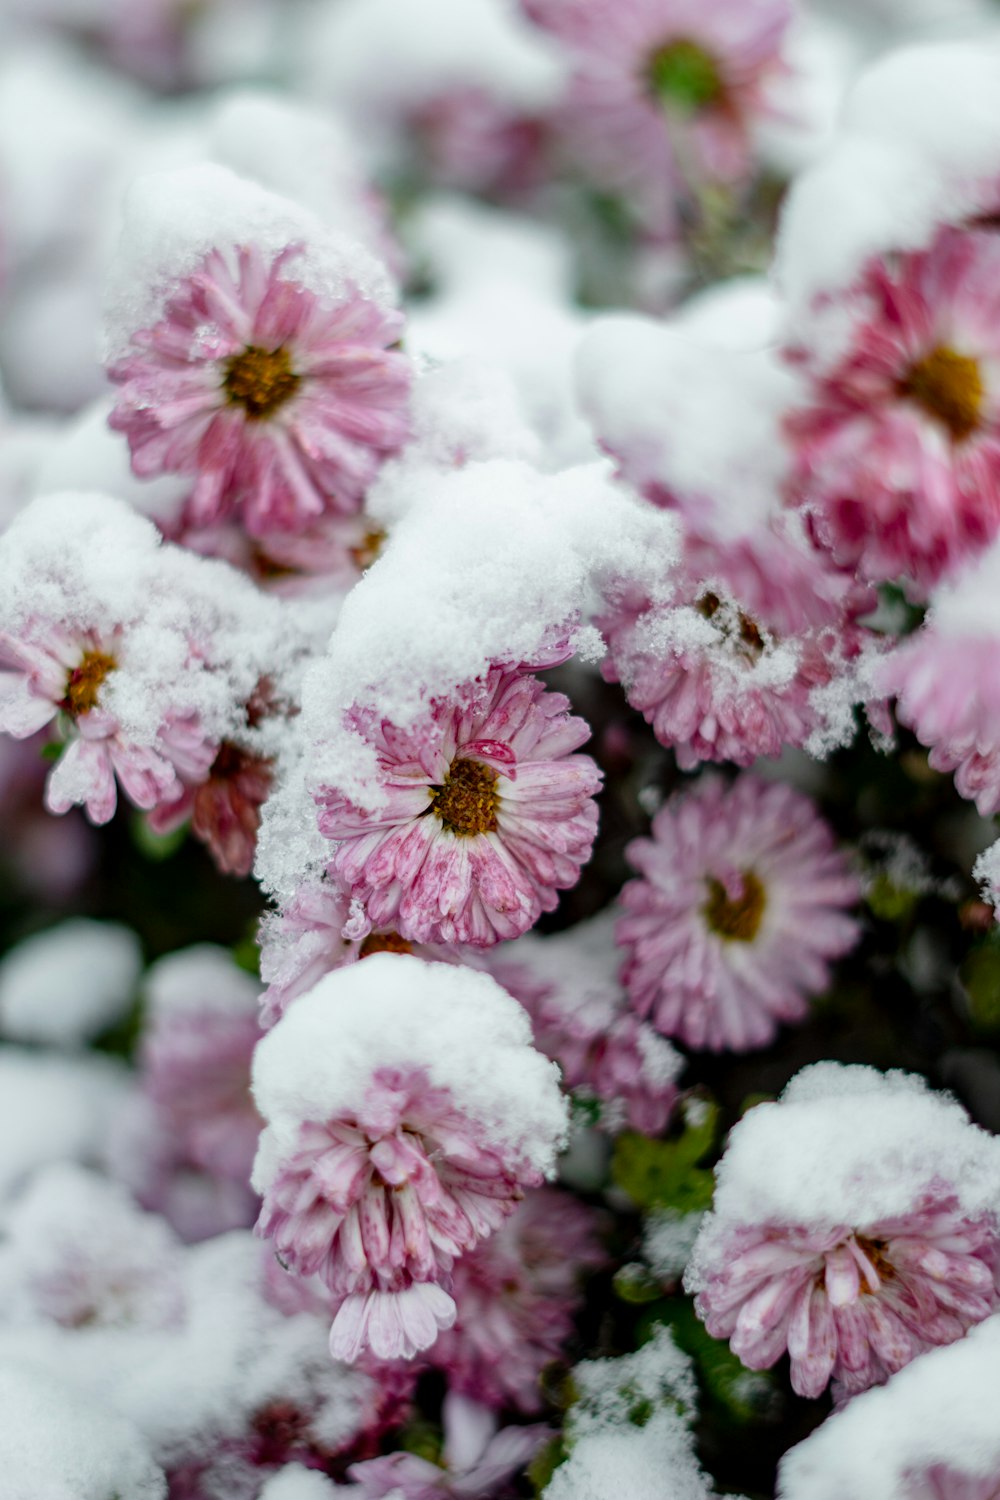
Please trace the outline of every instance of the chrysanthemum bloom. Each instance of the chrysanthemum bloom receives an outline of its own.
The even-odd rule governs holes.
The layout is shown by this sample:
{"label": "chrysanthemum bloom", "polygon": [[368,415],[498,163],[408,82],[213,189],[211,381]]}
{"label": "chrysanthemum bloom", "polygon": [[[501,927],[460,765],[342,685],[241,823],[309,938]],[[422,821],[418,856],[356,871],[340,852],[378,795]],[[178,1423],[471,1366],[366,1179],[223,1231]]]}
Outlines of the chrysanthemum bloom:
{"label": "chrysanthemum bloom", "polygon": [[685,1063],[678,1051],[632,1011],[618,975],[619,957],[613,939],[614,914],[609,912],[557,935],[542,939],[531,933],[514,946],[497,948],[489,970],[524,1006],[531,1018],[536,1046],[559,1064],[565,1086],[578,1096],[601,1103],[601,1125],[606,1129],[630,1128],[651,1135],[659,1134],[669,1121],[677,1099],[676,1080]]}
{"label": "chrysanthemum bloom", "polygon": [[334,299],[325,299],[295,277],[294,263],[303,248],[292,245],[269,257],[255,245],[243,245],[230,255],[214,248],[167,302],[164,315],[154,327],[134,331],[129,352],[109,366],[109,377],[123,389],[109,422],[128,437],[135,473],[145,478],[167,472],[190,475],[194,482],[186,519],[193,526],[211,526],[237,512],[249,533],[263,537],[274,531],[301,531],[326,512],[357,512],[364,492],[384,458],[400,446],[408,433],[409,362],[392,347],[400,336],[402,317],[349,287]]}
{"label": "chrysanthemum bloom", "polygon": [[709,774],[669,800],[653,819],[652,839],[635,840],[626,852],[641,878],[628,882],[620,894],[624,913],[616,927],[616,941],[627,952],[622,976],[635,1010],[664,1033],[695,1049],[744,1050],[769,1044],[781,1022],[799,1021],[807,1012],[807,997],[826,988],[832,960],[852,949],[859,929],[846,911],[859,897],[859,884],[811,801],[789,787],[744,774],[730,785]]}
{"label": "chrysanthemum bloom", "polygon": [[716,0],[711,6],[685,0],[521,0],[527,14],[566,43],[574,70],[564,107],[567,146],[603,183],[635,199],[653,229],[663,232],[675,223],[677,201],[689,198],[703,180],[732,183],[747,177],[751,168],[750,124],[768,112],[767,83],[783,67],[779,49],[792,12],[787,0]]}
{"label": "chrysanthemum bloom", "polygon": [[876,581],[906,576],[925,586],[994,538],[1000,528],[1000,387],[997,377],[1000,245],[994,232],[945,228],[926,250],[875,261],[847,295],[846,312],[853,324],[849,345],[830,369],[821,349],[795,348],[790,352],[811,379],[811,403],[789,418],[788,431],[798,451],[791,487],[810,515],[817,535],[841,563],[857,567],[862,577]]}
{"label": "chrysanthemum bloom", "polygon": [[345,964],[385,951],[415,954],[419,958],[449,962],[461,962],[461,950],[446,945],[413,944],[392,930],[370,930],[362,915],[352,908],[351,898],[330,879],[306,881],[279,913],[270,914],[263,919],[259,935],[261,975],[268,987],[262,1000],[261,1025],[270,1028],[295,998],[311,989],[324,975]]}
{"label": "chrysanthemum bloom", "polygon": [[574,1316],[582,1300],[581,1277],[606,1259],[597,1242],[597,1219],[593,1212],[568,1194],[544,1188],[528,1194],[515,1213],[495,1235],[456,1264],[452,1292],[458,1310],[455,1325],[440,1334],[429,1356],[430,1362],[445,1373],[450,1389],[496,1410],[510,1405],[528,1415],[537,1412],[544,1402],[538,1383],[545,1367],[561,1358],[572,1332]]}
{"label": "chrysanthemum bloom", "polygon": [[590,736],[586,722],[568,714],[569,701],[526,674],[497,667],[447,701],[436,701],[424,722],[404,731],[384,720],[368,731],[378,753],[379,787],[386,800],[373,811],[356,806],[331,786],[317,792],[321,833],[338,842],[329,862],[332,874],[363,904],[372,928],[391,928],[410,941],[487,945],[521,934],[557,903],[557,890],[573,886],[590,851],[598,822],[593,796],[600,787],[601,774],[590,757],[570,754]]}
{"label": "chrysanthemum bloom", "polygon": [[696,1294],[695,1307],[712,1336],[726,1338],[748,1368],[766,1369],[789,1353],[792,1386],[801,1396],[817,1397],[833,1379],[837,1396],[846,1397],[882,1382],[926,1349],[953,1342],[1000,1305],[1000,1226],[995,1208],[999,1168],[991,1138],[971,1124],[960,1106],[927,1090],[922,1079],[821,1063],[798,1074],[777,1104],[757,1106],[733,1130],[720,1170],[714,1210],[704,1221],[685,1282]]}
{"label": "chrysanthemum bloom", "polygon": [[253,1051],[261,1034],[257,1014],[260,988],[248,975],[237,969],[227,951],[203,944],[162,958],[150,971],[147,994],[147,1019],[140,1050],[141,1084],[163,1119],[176,1149],[193,1165],[218,1178],[244,1183],[249,1179],[262,1123],[250,1092],[250,1068]]}
{"label": "chrysanthemum bloom", "polygon": [[55,622],[38,619],[17,638],[9,634],[0,637],[0,659],[16,670],[0,673],[0,730],[24,739],[56,720],[70,741],[49,775],[45,802],[51,812],[62,813],[80,802],[95,825],[109,822],[117,805],[116,778],[131,801],[139,808],[150,809],[180,791],[176,760],[191,770],[206,762],[212,752],[196,735],[182,734],[184,754],[172,756],[168,725],[157,746],[137,744],[123,731],[117,718],[102,705],[102,689],[117,668],[122,639],[119,631],[73,630]]}
{"label": "chrysanthemum bloom", "polygon": [[621,681],[630,704],[644,715],[661,744],[674,749],[679,765],[688,770],[704,761],[730,761],[746,767],[762,756],[777,757],[786,746],[802,747],[815,735],[825,735],[833,726],[821,690],[842,677],[849,688],[851,666],[860,649],[864,634],[843,601],[822,626],[807,626],[786,634],[773,628],[770,618],[749,613],[742,600],[735,597],[718,563],[706,585],[689,566],[672,600],[658,603],[628,592],[613,604],[600,622],[610,651],[601,668],[607,681]]}
{"label": "chrysanthemum bloom", "polygon": [[296,1001],[258,1046],[253,1069],[256,1099],[269,1124],[262,1137],[253,1179],[264,1200],[258,1227],[294,1274],[321,1277],[337,1306],[330,1338],[333,1357],[354,1360],[368,1347],[382,1359],[414,1356],[455,1320],[456,1306],[446,1288],[455,1260],[498,1228],[527,1188],[550,1173],[567,1118],[553,1065],[531,1050],[529,1022],[520,1007],[485,975],[385,952],[338,971]]}

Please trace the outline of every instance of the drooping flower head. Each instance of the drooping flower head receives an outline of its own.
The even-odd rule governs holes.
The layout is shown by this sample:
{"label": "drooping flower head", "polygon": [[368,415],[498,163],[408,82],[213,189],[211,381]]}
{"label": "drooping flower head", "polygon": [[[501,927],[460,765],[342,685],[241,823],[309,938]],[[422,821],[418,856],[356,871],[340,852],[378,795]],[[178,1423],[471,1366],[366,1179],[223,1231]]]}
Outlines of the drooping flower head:
{"label": "drooping flower head", "polygon": [[318,1275],[331,1293],[336,1310],[330,1339],[333,1356],[353,1360],[368,1347],[380,1358],[411,1358],[454,1321],[456,1309],[447,1287],[454,1262],[500,1226],[523,1193],[549,1173],[566,1124],[554,1066],[532,1051],[527,1017],[488,976],[385,952],[328,976],[293,1004],[257,1048],[254,1066],[255,1097],[267,1121],[252,1180],[265,1199],[257,1231],[271,1239],[281,1260],[298,1276]]}
{"label": "drooping flower head", "polygon": [[581,1278],[605,1259],[597,1240],[598,1219],[594,1212],[566,1193],[547,1188],[530,1192],[498,1232],[456,1263],[452,1291],[457,1310],[454,1326],[442,1331],[427,1358],[447,1376],[449,1389],[497,1410],[509,1405],[527,1414],[538,1412],[543,1400],[538,1381],[545,1367],[563,1356],[582,1297]]}
{"label": "drooping flower head", "polygon": [[743,774],[730,786],[718,776],[705,776],[666,803],[654,817],[651,838],[633,841],[627,853],[641,877],[624,885],[616,941],[627,952],[622,975],[634,1008],[664,1033],[695,1049],[743,1050],[768,1044],[781,1022],[798,1021],[807,1013],[807,997],[821,991],[829,981],[830,961],[849,951],[857,939],[857,926],[845,911],[858,899],[859,885],[810,800],[787,786]]}
{"label": "drooping flower head", "polygon": [[910,1075],[825,1063],[806,1069],[788,1086],[778,1103],[758,1105],[733,1129],[719,1170],[714,1208],[703,1224],[685,1281],[710,1334],[726,1339],[749,1369],[768,1368],[789,1353],[792,1387],[802,1396],[817,1397],[833,1379],[835,1395],[845,1397],[882,1382],[923,1351],[958,1339],[1000,1305],[1000,1224],[996,1210],[999,1162],[991,1138],[970,1123],[963,1108]]}
{"label": "drooping flower head", "polygon": [[364,907],[371,927],[394,928],[404,939],[422,942],[463,942],[484,946],[521,934],[557,903],[557,890],[573,886],[590,851],[598,819],[593,797],[600,785],[600,773],[590,757],[571,754],[589,735],[589,726],[568,713],[569,701],[524,672],[497,667],[447,700],[435,702],[423,722],[403,731],[387,721],[362,726],[377,750],[380,802],[369,810],[354,804],[329,785],[316,792],[321,833],[337,842],[330,860],[330,872]]}
{"label": "drooping flower head", "polygon": [[712,6],[680,0],[522,0],[528,14],[567,45],[573,70],[562,113],[568,149],[605,185],[630,196],[654,231],[662,233],[675,223],[678,200],[688,200],[704,181],[736,183],[750,174],[751,160],[750,123],[768,111],[766,92],[769,79],[782,68],[780,46],[792,12],[785,0],[717,0]]}
{"label": "drooping flower head", "polygon": [[[157,185],[169,204],[177,194],[177,213],[205,212],[204,193],[217,189],[223,222],[232,197],[246,222],[246,236],[203,249],[195,264],[176,274],[170,295],[149,305],[157,321],[142,327],[129,320],[126,348],[109,363],[108,373],[122,391],[109,423],[128,437],[134,471],[143,478],[170,472],[191,476],[192,492],[186,515],[189,526],[211,526],[235,514],[253,536],[302,531],[328,512],[354,514],[382,460],[400,446],[408,433],[409,362],[393,349],[403,325],[399,313],[382,297],[364,292],[340,246],[335,271],[317,278],[306,216],[301,239],[295,237],[296,216],[287,204],[286,244],[273,246],[274,224],[257,240],[252,228],[270,209],[272,197],[218,168],[201,168]],[[135,240],[148,233],[141,196],[130,223]],[[358,278],[370,273],[368,253],[357,245]]]}
{"label": "drooping flower head", "polygon": [[992,1390],[1000,1369],[1000,1318],[992,1316],[948,1347],[926,1353],[892,1378],[887,1385],[862,1393],[784,1456],[780,1465],[778,1493],[782,1500],[837,1500],[846,1493],[859,1500],[994,1500],[1000,1489],[1000,1422],[994,1403],[983,1395]]}
{"label": "drooping flower head", "polygon": [[906,576],[925,587],[984,546],[1000,531],[1000,388],[996,376],[1000,242],[993,232],[945,227],[926,249],[878,258],[865,271],[859,283],[840,294],[851,323],[851,339],[832,364],[821,346],[791,348],[811,382],[806,404],[789,418],[788,430],[797,452],[791,490],[806,509],[818,538],[842,564],[856,566],[863,577],[876,581]]}

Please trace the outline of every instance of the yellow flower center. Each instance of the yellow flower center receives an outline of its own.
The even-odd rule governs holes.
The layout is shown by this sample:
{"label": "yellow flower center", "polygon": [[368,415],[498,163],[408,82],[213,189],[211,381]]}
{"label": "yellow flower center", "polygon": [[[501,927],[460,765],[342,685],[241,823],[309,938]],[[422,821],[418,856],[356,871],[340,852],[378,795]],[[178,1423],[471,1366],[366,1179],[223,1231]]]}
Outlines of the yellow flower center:
{"label": "yellow flower center", "polygon": [[293,369],[289,352],[284,346],[271,350],[250,346],[226,361],[223,386],[228,404],[242,406],[249,420],[263,420],[269,417],[292,397],[300,384],[301,378]]}
{"label": "yellow flower center", "polygon": [[113,657],[103,652],[93,650],[85,652],[79,664],[68,673],[65,694],[60,706],[75,719],[93,710],[98,704],[100,688],[110,672],[115,670],[117,663]]}
{"label": "yellow flower center", "polygon": [[498,826],[496,813],[498,800],[496,789],[497,773],[481,762],[468,759],[455,759],[451,766],[443,784],[432,790],[431,808],[445,830],[460,836],[470,836],[496,831]]}
{"label": "yellow flower center", "polygon": [[412,944],[393,931],[382,933],[370,933],[362,942],[359,952],[359,959],[363,959],[381,952],[387,952],[408,954],[412,952]]}
{"label": "yellow flower center", "polygon": [[708,898],[702,909],[707,924],[711,930],[727,941],[751,942],[757,935],[766,905],[766,893],[764,885],[752,870],[742,871],[742,892],[737,898],[731,897],[722,883],[713,877],[707,878]]}
{"label": "yellow flower center", "polygon": [[719,103],[725,90],[716,62],[699,44],[686,39],[678,39],[658,47],[648,59],[645,72],[648,90],[656,100],[687,115],[693,115],[703,108]]}
{"label": "yellow flower center", "polygon": [[916,403],[945,426],[954,442],[961,443],[979,426],[984,394],[984,388],[979,364],[975,358],[960,354],[946,346],[939,346],[913,364],[898,385],[898,394]]}

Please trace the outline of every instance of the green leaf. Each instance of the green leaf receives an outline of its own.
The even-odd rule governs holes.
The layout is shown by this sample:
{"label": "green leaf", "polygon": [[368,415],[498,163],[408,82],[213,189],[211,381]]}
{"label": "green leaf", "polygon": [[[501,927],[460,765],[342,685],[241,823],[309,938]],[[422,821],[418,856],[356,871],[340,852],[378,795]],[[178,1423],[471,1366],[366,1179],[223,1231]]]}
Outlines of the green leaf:
{"label": "green leaf", "polygon": [[692,1098],[684,1106],[685,1126],[679,1137],[665,1141],[655,1140],[633,1132],[625,1132],[616,1140],[611,1169],[613,1181],[641,1208],[667,1207],[687,1213],[705,1210],[711,1203],[713,1188],[712,1172],[698,1168],[697,1163],[711,1151],[715,1138],[719,1114],[717,1105],[701,1098]]}
{"label": "green leaf", "polygon": [[550,1482],[555,1471],[565,1460],[568,1455],[561,1436],[557,1436],[542,1448],[528,1466],[527,1473],[536,1497],[541,1496]]}

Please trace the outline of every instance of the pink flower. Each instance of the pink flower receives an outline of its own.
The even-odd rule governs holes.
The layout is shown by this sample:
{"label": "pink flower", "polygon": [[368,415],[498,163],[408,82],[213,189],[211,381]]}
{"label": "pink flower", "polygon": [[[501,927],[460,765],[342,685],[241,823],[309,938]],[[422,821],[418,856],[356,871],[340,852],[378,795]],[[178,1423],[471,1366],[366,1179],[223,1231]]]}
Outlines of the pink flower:
{"label": "pink flower", "polygon": [[351,898],[330,880],[314,880],[301,886],[280,913],[265,916],[259,933],[261,975],[268,986],[262,1002],[261,1023],[266,1029],[276,1022],[295,998],[311,989],[326,974],[343,965],[380,952],[414,953],[421,958],[446,962],[461,962],[460,950],[441,944],[413,944],[392,931],[369,930],[367,923],[352,912]]}
{"label": "pink flower", "polygon": [[729,1234],[718,1270],[704,1281],[694,1304],[712,1336],[728,1339],[733,1350],[750,1369],[767,1369],[789,1352],[793,1390],[815,1399],[833,1379],[844,1397],[882,1383],[922,1351],[955,1341],[998,1306],[998,1245],[995,1223],[966,1218],[954,1197],[943,1189],[928,1195],[909,1213],[856,1227],[843,1224],[821,1229],[790,1225],[758,1226]]}
{"label": "pink flower", "polygon": [[24,739],[55,720],[69,741],[49,776],[45,802],[51,812],[63,813],[79,802],[95,825],[109,822],[117,805],[116,777],[132,803],[146,811],[179,792],[178,769],[197,770],[213,753],[193,723],[177,718],[165,721],[156,744],[139,744],[132,740],[102,703],[104,687],[117,670],[122,637],[120,630],[78,630],[37,618],[16,637],[9,633],[0,636],[0,658],[17,670],[0,673],[0,730]]}
{"label": "pink flower", "polygon": [[617,974],[618,962],[609,912],[556,936],[541,938],[531,934],[513,946],[495,949],[489,970],[526,1009],[532,1021],[535,1045],[560,1066],[565,1087],[582,1098],[600,1101],[600,1124],[606,1129],[630,1128],[651,1135],[659,1134],[670,1120],[677,1098],[676,1080],[685,1063],[681,1055],[647,1023],[634,1014]]}
{"label": "pink flower", "polygon": [[196,786],[185,786],[177,798],[156,808],[148,820],[155,833],[166,833],[190,819],[192,832],[209,850],[221,873],[245,877],[252,871],[262,807],[271,793],[272,771],[269,759],[250,753],[233,742],[225,741],[219,748],[204,780]]}
{"label": "pink flower", "polygon": [[409,364],[403,355],[392,350],[401,330],[400,314],[369,301],[353,286],[335,300],[323,298],[295,279],[291,268],[302,247],[291,245],[269,259],[255,246],[241,246],[232,258],[215,248],[169,300],[160,323],[132,334],[131,351],[112,365],[108,375],[123,389],[109,423],[128,437],[135,474],[146,478],[166,472],[190,475],[195,480],[186,519],[193,527],[211,526],[237,512],[249,533],[263,538],[276,531],[302,531],[327,512],[354,513],[383,459],[400,447],[408,433]]}
{"label": "pink flower", "polygon": [[512,1492],[506,1482],[523,1469],[553,1435],[545,1426],[510,1426],[498,1431],[494,1415],[450,1392],[444,1403],[445,1448],[440,1466],[411,1453],[399,1452],[351,1465],[347,1474],[357,1487],[358,1500],[492,1500]]}
{"label": "pink flower", "polygon": [[333,1357],[354,1361],[367,1346],[381,1358],[411,1357],[431,1343],[455,1318],[455,1304],[439,1283],[456,1258],[496,1229],[513,1208],[520,1192],[518,1181],[494,1152],[482,1148],[444,1090],[433,1090],[423,1069],[378,1069],[364,1107],[350,1120],[303,1123],[295,1147],[266,1191],[257,1232],[272,1239],[279,1256],[300,1275],[320,1275],[340,1305],[330,1334]]}
{"label": "pink flower", "polygon": [[593,797],[600,785],[600,773],[591,758],[571,754],[589,735],[588,725],[568,713],[568,700],[520,672],[497,667],[446,702],[435,701],[426,719],[405,731],[386,721],[365,727],[377,751],[382,804],[372,811],[354,805],[333,786],[318,792],[320,830],[338,842],[330,861],[331,874],[363,904],[372,928],[394,928],[405,939],[420,942],[463,942],[484,946],[521,934],[557,903],[556,890],[573,886],[590,851],[598,819]]}
{"label": "pink flower", "polygon": [[734,183],[750,175],[752,159],[748,126],[767,111],[765,85],[782,67],[779,48],[792,11],[786,0],[715,0],[709,5],[695,0],[521,0],[530,17],[566,42],[574,69],[564,107],[564,127],[569,148],[603,183],[634,199],[654,230],[669,230],[675,222],[677,200],[691,197],[703,179]]}
{"label": "pink flower", "polygon": [[216,1177],[242,1184],[248,1181],[262,1124],[250,1091],[250,1063],[261,1032],[257,1017],[259,988],[252,979],[237,968],[226,951],[203,944],[163,958],[150,971],[147,999],[147,1021],[141,1044],[140,1069],[143,1089],[154,1103],[177,1151],[190,1163]]}
{"label": "pink flower", "polygon": [[806,996],[823,990],[829,980],[830,961],[849,951],[857,940],[857,925],[844,911],[859,898],[858,883],[810,800],[786,786],[743,774],[729,786],[719,776],[705,776],[666,803],[653,819],[652,838],[633,841],[627,855],[642,877],[625,885],[615,940],[627,951],[622,976],[634,1008],[661,1032],[695,1048],[745,1050],[769,1044],[781,1022],[798,1021],[807,1013]]}
{"label": "pink flower", "polygon": [[936,771],[955,771],[955,786],[977,806],[985,818],[1000,810],[1000,679],[997,675],[997,640],[985,618],[980,628],[970,624],[969,634],[943,630],[932,617],[916,634],[903,642],[880,663],[877,683],[882,691],[897,698],[897,716],[931,751],[928,759]]}
{"label": "pink flower", "polygon": [[960,560],[983,547],[1000,530],[1000,385],[997,380],[1000,245],[994,232],[945,228],[927,250],[875,261],[846,297],[846,310],[854,322],[848,347],[830,368],[820,349],[792,348],[811,381],[812,404],[792,415],[787,426],[798,453],[791,487],[810,515],[818,537],[842,563],[856,567],[864,578],[877,581],[905,575],[926,587]]}
{"label": "pink flower", "polygon": [[[623,682],[629,703],[643,714],[661,743],[674,749],[680,766],[687,770],[704,761],[731,761],[746,767],[762,756],[777,757],[787,745],[802,748],[814,735],[828,733],[830,711],[817,691],[848,675],[864,636],[853,618],[862,601],[844,598],[826,610],[822,624],[802,623],[796,631],[773,627],[788,620],[787,601],[772,617],[751,613],[730,587],[725,560],[717,554],[707,583],[695,550],[675,596],[666,602],[652,602],[646,595],[627,592],[600,621],[610,649],[602,668],[606,680]],[[759,604],[766,601],[764,590],[754,589]]]}
{"label": "pink flower", "polygon": [[278,1257],[296,1276],[321,1278],[336,1307],[330,1338],[332,1356],[354,1362],[367,1347],[380,1359],[411,1358],[454,1321],[457,1309],[447,1289],[454,1262],[499,1228],[528,1187],[538,1185],[551,1164],[566,1119],[553,1067],[530,1049],[528,1023],[516,1003],[485,975],[385,952],[330,975],[292,1006],[258,1046],[254,1067],[255,1096],[270,1124],[261,1139],[253,1180],[264,1199],[257,1231],[272,1240]]}
{"label": "pink flower", "polygon": [[449,1389],[497,1410],[509,1405],[528,1415],[537,1412],[544,1402],[538,1383],[545,1367],[563,1357],[582,1298],[580,1283],[585,1272],[601,1265],[605,1258],[597,1242],[598,1217],[574,1198],[551,1188],[532,1191],[498,1232],[455,1265],[452,1293],[458,1310],[454,1326],[441,1332],[428,1358],[447,1375]]}

